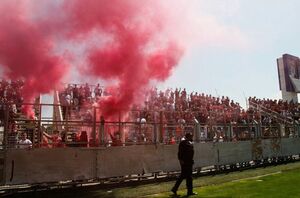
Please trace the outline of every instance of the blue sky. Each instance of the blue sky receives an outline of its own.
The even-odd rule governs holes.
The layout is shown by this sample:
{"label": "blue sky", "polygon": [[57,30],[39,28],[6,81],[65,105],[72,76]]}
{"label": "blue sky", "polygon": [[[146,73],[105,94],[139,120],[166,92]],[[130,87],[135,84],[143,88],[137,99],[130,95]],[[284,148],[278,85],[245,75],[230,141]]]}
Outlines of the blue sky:
{"label": "blue sky", "polygon": [[194,1],[193,7],[190,11],[195,12],[194,18],[191,18],[192,23],[198,20],[197,16],[207,19],[207,23],[194,24],[199,25],[199,31],[192,36],[199,36],[201,41],[189,48],[179,65],[174,71],[172,76],[164,83],[159,86],[163,88],[172,87],[184,87],[191,91],[195,91],[202,92],[214,95],[223,95],[228,96],[245,105],[245,96],[256,96],[260,98],[280,98],[276,59],[285,53],[300,56],[300,46],[298,41],[300,30],[300,22],[298,22],[300,15],[300,1],[294,0],[265,0],[261,1],[257,0],[219,0],[203,1]]}

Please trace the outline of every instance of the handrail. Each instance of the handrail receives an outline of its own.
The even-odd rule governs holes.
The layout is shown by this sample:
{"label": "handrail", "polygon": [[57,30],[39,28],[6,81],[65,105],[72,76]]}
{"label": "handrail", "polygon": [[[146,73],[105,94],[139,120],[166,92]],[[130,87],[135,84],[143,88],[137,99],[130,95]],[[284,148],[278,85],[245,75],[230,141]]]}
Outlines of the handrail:
{"label": "handrail", "polygon": [[276,119],[280,120],[284,122],[288,122],[289,124],[293,124],[294,120],[288,117],[286,117],[280,114],[279,113],[265,107],[266,106],[260,105],[252,101],[249,101],[249,106],[252,107],[256,108],[256,110],[263,110],[263,112],[271,116]]}

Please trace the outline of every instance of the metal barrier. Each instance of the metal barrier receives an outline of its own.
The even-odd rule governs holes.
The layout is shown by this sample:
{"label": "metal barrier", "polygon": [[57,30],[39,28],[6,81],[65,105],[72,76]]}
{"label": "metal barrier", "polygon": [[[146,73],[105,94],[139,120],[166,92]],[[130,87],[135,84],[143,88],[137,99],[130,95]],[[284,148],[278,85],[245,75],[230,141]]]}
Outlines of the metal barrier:
{"label": "metal barrier", "polygon": [[[268,139],[269,138],[288,138],[299,137],[300,130],[300,126],[295,123],[291,124],[263,125],[259,123],[243,124],[232,123],[228,124],[201,124],[195,121],[194,123],[168,123],[163,120],[164,112],[153,112],[147,121],[135,116],[141,116],[142,112],[136,111],[130,114],[126,113],[126,119],[130,121],[123,121],[122,111],[116,121],[106,121],[101,116],[99,107],[94,107],[88,111],[88,116],[84,117],[70,106],[64,107],[69,114],[67,113],[64,119],[60,116],[55,116],[51,119],[42,117],[42,105],[52,106],[56,115],[58,109],[62,109],[60,104],[24,104],[22,105],[35,107],[38,111],[38,117],[30,119],[21,114],[12,116],[9,110],[9,105],[2,105],[2,112],[0,126],[0,136],[1,148],[16,148],[17,143],[21,132],[25,131],[32,142],[33,148],[50,147],[53,141],[49,140],[46,147],[45,133],[51,136],[55,130],[59,130],[63,145],[72,147],[77,144],[89,147],[106,146],[120,146],[140,144],[175,144],[180,142],[186,132],[190,132],[194,134],[194,138],[196,142],[217,142],[242,141],[260,138]],[[134,115],[130,117],[127,115]]]}

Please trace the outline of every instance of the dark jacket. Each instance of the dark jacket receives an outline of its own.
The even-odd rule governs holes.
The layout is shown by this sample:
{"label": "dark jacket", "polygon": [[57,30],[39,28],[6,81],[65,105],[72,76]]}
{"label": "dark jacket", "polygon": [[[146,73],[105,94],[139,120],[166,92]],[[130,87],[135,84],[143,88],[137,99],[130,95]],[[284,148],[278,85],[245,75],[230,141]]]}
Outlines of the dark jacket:
{"label": "dark jacket", "polygon": [[194,162],[193,158],[194,154],[194,149],[193,144],[192,142],[187,140],[182,140],[184,141],[181,141],[179,145],[178,158],[179,160],[184,162],[184,164],[188,165],[192,165]]}

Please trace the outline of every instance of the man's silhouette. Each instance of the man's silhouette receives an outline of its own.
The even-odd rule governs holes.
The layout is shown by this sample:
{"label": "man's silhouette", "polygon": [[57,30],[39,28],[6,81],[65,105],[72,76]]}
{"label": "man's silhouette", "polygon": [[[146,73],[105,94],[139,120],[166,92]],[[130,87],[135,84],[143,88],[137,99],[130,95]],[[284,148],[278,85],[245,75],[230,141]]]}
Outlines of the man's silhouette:
{"label": "man's silhouette", "polygon": [[174,187],[173,187],[171,191],[176,195],[177,195],[177,191],[183,179],[186,179],[187,192],[187,196],[193,195],[197,194],[193,192],[192,175],[192,169],[194,162],[193,158],[194,154],[193,140],[193,136],[190,132],[185,135],[185,139],[180,142],[179,147],[178,153],[178,157],[181,167],[181,172],[180,176],[177,180]]}

